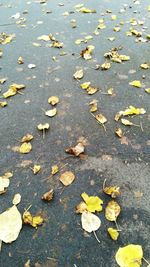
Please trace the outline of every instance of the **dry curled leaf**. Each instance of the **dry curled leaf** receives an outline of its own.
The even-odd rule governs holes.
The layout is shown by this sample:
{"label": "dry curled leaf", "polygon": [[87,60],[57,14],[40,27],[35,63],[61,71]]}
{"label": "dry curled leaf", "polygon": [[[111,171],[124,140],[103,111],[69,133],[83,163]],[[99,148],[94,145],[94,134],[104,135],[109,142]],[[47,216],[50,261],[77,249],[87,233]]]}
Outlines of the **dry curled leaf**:
{"label": "dry curled leaf", "polygon": [[18,90],[24,89],[25,87],[25,85],[23,84],[17,84],[13,83],[15,84],[10,85],[9,89],[4,93],[3,92],[3,97],[6,98],[13,96],[17,94]]}
{"label": "dry curled leaf", "polygon": [[108,228],[107,230],[111,238],[116,241],[118,239],[119,235],[119,233],[117,229],[112,228]]}
{"label": "dry curled leaf", "polygon": [[76,71],[73,76],[75,79],[82,79],[84,75],[83,69],[79,69],[81,70]]}
{"label": "dry curled leaf", "polygon": [[145,91],[146,93],[150,94],[150,88],[146,88]]}
{"label": "dry curled leaf", "polygon": [[72,154],[76,156],[78,156],[82,153],[84,153],[85,147],[83,143],[81,142],[79,142],[76,146],[68,148],[65,150],[67,153]]}
{"label": "dry curled leaf", "polygon": [[122,138],[124,134],[123,133],[122,129],[120,128],[116,128],[115,132],[118,137],[121,138]]}
{"label": "dry curled leaf", "polygon": [[14,204],[12,205],[18,205],[21,201],[21,195],[18,193],[14,195],[12,203]]}
{"label": "dry curled leaf", "polygon": [[116,221],[116,220],[120,213],[121,209],[119,205],[116,201],[113,200],[109,202],[106,207],[105,212],[105,216],[107,220],[112,221]]}
{"label": "dry curled leaf", "polygon": [[33,139],[33,135],[31,134],[26,134],[26,135],[22,137],[21,142],[24,142],[22,143],[27,142],[28,142],[32,140]]}
{"label": "dry curled leaf", "polygon": [[103,188],[104,193],[108,194],[109,195],[113,198],[116,198],[119,194],[120,196],[120,187],[116,186],[108,186]]}
{"label": "dry curled leaf", "polygon": [[24,61],[22,57],[20,56],[18,59],[18,64],[24,64]]}
{"label": "dry curled leaf", "polygon": [[117,252],[115,256],[116,261],[119,266],[122,267],[140,267],[142,263],[143,254],[143,250],[141,246],[139,245],[131,244],[124,247],[120,247]]}
{"label": "dry curled leaf", "polygon": [[54,190],[52,189],[47,192],[43,194],[42,199],[43,200],[47,201],[51,201],[53,199],[54,195]]}
{"label": "dry curled leaf", "polygon": [[85,202],[87,206],[87,210],[90,212],[102,211],[102,207],[103,201],[97,196],[88,196],[88,194],[86,194],[85,192],[81,194],[81,196]]}
{"label": "dry curled leaf", "polygon": [[76,211],[74,212],[79,213],[84,213],[82,212],[87,211],[87,207],[86,203],[82,201],[82,202],[79,203],[76,207]]}
{"label": "dry curled leaf", "polygon": [[32,149],[32,147],[31,143],[27,142],[29,143],[25,142],[20,146],[19,151],[20,153],[25,154],[29,153]]}
{"label": "dry curled leaf", "polygon": [[89,86],[86,90],[89,95],[91,95],[95,94],[98,90],[98,88],[96,87]]}
{"label": "dry curled leaf", "polygon": [[0,240],[6,243],[10,243],[16,240],[19,234],[22,227],[22,222],[21,215],[16,206],[15,205],[8,209],[4,212],[0,214]]}
{"label": "dry curled leaf", "polygon": [[59,179],[61,183],[65,186],[70,186],[68,185],[72,184],[73,180],[74,182],[75,177],[74,173],[70,171],[67,171],[65,172],[61,175]]}
{"label": "dry curled leaf", "polygon": [[90,213],[92,212],[85,212],[87,211],[83,212],[81,216],[81,220],[82,228],[89,233],[97,231],[100,227],[101,225],[101,221],[98,216],[95,216],[97,215]]}
{"label": "dry curled leaf", "polygon": [[92,53],[95,47],[92,45],[87,46],[84,50],[82,50],[80,54],[82,58],[83,57],[85,60],[89,60],[92,59]]}
{"label": "dry curled leaf", "polygon": [[59,104],[59,98],[56,96],[52,96],[48,98],[48,103],[52,105],[53,106],[57,104],[58,102]]}
{"label": "dry curled leaf", "polygon": [[26,224],[28,224],[35,228],[38,228],[36,227],[41,225],[43,225],[41,224],[45,221],[44,220],[40,215],[34,216],[33,217],[29,211],[25,211],[23,214],[23,222]]}

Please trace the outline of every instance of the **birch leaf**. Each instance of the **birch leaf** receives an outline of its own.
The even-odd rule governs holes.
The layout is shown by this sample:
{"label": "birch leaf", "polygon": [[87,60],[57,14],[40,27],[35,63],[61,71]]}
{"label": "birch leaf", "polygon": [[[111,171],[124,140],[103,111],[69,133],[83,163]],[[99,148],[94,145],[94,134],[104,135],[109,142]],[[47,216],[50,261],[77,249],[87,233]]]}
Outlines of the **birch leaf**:
{"label": "birch leaf", "polygon": [[84,75],[83,69],[79,69],[81,70],[76,71],[73,76],[75,79],[82,79]]}
{"label": "birch leaf", "polygon": [[57,109],[56,108],[54,108],[50,110],[47,110],[45,113],[46,116],[50,117],[54,117],[57,113]]}
{"label": "birch leaf", "polygon": [[32,171],[33,169],[33,173],[36,174],[41,170],[41,166],[39,165],[34,165]]}
{"label": "birch leaf", "polygon": [[142,247],[139,245],[138,245],[131,244],[124,247],[119,248],[115,256],[116,261],[119,266],[122,267],[140,267],[142,263],[143,253]]}
{"label": "birch leaf", "polygon": [[75,177],[74,173],[70,171],[67,171],[65,172],[61,175],[59,179],[61,183],[65,186],[67,186],[71,184],[72,184],[73,180],[74,182]]}
{"label": "birch leaf", "polygon": [[85,202],[87,206],[87,210],[90,212],[102,211],[102,207],[103,201],[97,196],[88,196],[88,194],[86,194],[85,192],[81,194],[81,196]]}
{"label": "birch leaf", "polygon": [[57,104],[58,102],[59,104],[59,98],[56,96],[52,96],[48,98],[48,103],[52,105],[53,106]]}
{"label": "birch leaf", "polygon": [[143,69],[149,69],[150,67],[147,63],[143,63],[139,66]]}
{"label": "birch leaf", "polygon": [[81,7],[79,11],[83,13],[96,13],[96,10],[87,8],[86,7],[82,7],[82,9]]}
{"label": "birch leaf", "polygon": [[22,222],[21,215],[16,206],[13,206],[4,212],[0,214],[0,240],[6,243],[10,243],[16,240],[19,234],[22,227]]}
{"label": "birch leaf", "polygon": [[140,81],[139,80],[135,80],[129,83],[129,84],[135,87],[140,88],[142,87],[142,85]]}
{"label": "birch leaf", "polygon": [[44,220],[40,215],[34,216],[33,217],[29,211],[25,211],[23,214],[23,222],[26,224],[28,224],[35,228],[37,228],[37,226],[40,226],[44,221]]}
{"label": "birch leaf", "polygon": [[32,140],[33,139],[33,135],[31,134],[26,134],[26,135],[22,137],[21,142],[24,142],[22,143],[27,142],[28,142]]}
{"label": "birch leaf", "polygon": [[101,225],[101,221],[98,216],[95,216],[97,215],[90,213],[92,212],[85,212],[87,211],[83,212],[81,216],[81,220],[82,228],[86,231],[90,233],[93,232],[97,231],[100,227]]}
{"label": "birch leaf", "polygon": [[104,193],[108,194],[109,195],[113,198],[116,198],[119,194],[120,196],[120,187],[116,186],[110,186],[108,187],[104,187],[103,189]]}
{"label": "birch leaf", "polygon": [[118,137],[121,138],[122,138],[124,134],[123,133],[122,129],[120,128],[116,128],[115,132]]}
{"label": "birch leaf", "polygon": [[0,194],[2,194],[6,192],[6,188],[9,186],[10,180],[7,178],[0,177]]}
{"label": "birch leaf", "polygon": [[107,118],[102,114],[97,114],[96,116],[96,120],[100,122],[101,124],[105,124],[107,122]]}
{"label": "birch leaf", "polygon": [[18,193],[14,195],[13,202],[12,200],[13,205],[18,205],[21,201],[21,195]]}
{"label": "birch leaf", "polygon": [[8,103],[5,101],[0,101],[0,107],[4,107],[7,106]]}
{"label": "birch leaf", "polygon": [[46,124],[40,124],[37,126],[38,130],[48,130],[50,126],[49,127],[49,123],[44,123]]}
{"label": "birch leaf", "polygon": [[150,94],[150,88],[146,88],[145,91],[145,92]]}
{"label": "birch leaf", "polygon": [[24,143],[20,146],[19,151],[20,153],[25,154],[29,153],[32,149],[32,147],[31,143],[27,142],[29,143],[26,142]]}
{"label": "birch leaf", "polygon": [[112,221],[116,221],[116,220],[120,213],[121,209],[119,205],[116,201],[113,200],[109,202],[106,207],[105,212],[105,216],[107,220]]}
{"label": "birch leaf", "polygon": [[117,229],[112,228],[108,228],[107,230],[111,238],[116,241],[117,240],[119,236],[119,231],[118,233]]}
{"label": "birch leaf", "polygon": [[141,114],[142,115],[146,113],[145,109],[143,108],[137,108],[133,106],[130,105],[127,109],[121,112],[121,114],[125,116],[130,115],[140,115]]}
{"label": "birch leaf", "polygon": [[58,173],[59,169],[58,165],[53,165],[51,169],[51,174],[54,175],[57,173]]}
{"label": "birch leaf", "polygon": [[126,119],[121,119],[121,122],[123,125],[130,126],[134,124],[130,121]]}

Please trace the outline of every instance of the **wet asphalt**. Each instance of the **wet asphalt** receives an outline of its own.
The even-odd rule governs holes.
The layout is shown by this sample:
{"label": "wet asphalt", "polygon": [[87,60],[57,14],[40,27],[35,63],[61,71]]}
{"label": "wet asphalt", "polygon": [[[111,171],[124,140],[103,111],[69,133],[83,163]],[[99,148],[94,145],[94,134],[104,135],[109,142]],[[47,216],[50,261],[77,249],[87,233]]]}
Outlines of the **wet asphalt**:
{"label": "wet asphalt", "polygon": [[[3,56],[0,60],[0,78],[7,77],[7,81],[0,87],[2,95],[12,83],[23,83],[27,87],[20,93],[8,99],[8,106],[0,110],[0,175],[8,171],[14,172],[10,185],[6,193],[1,196],[0,213],[11,206],[14,193],[20,193],[22,197],[21,203],[17,207],[22,214],[24,209],[32,205],[30,211],[34,214],[41,212],[45,219],[44,224],[36,230],[29,226],[24,225],[17,240],[11,244],[3,244],[0,259],[0,267],[22,267],[30,259],[30,266],[55,267],[118,267],[114,257],[118,248],[130,243],[142,245],[145,258],[150,259],[150,210],[149,191],[150,181],[149,177],[150,133],[149,127],[150,121],[150,108],[149,95],[143,90],[150,87],[150,70],[141,70],[140,64],[146,62],[150,64],[150,43],[145,36],[150,33],[150,13],[147,9],[149,0],[137,1],[125,0],[103,1],[79,1],[75,0],[51,1],[22,1],[16,0],[8,1],[0,0],[0,32],[15,33],[16,37],[10,44],[0,46],[3,50]],[[118,200],[123,210],[117,221],[122,231],[117,242],[112,241],[107,235],[107,228],[115,225],[105,219],[104,213],[99,214],[103,224],[97,233],[100,240],[100,244],[96,242],[94,235],[85,233],[81,228],[80,215],[75,214],[75,207],[81,200],[80,194],[85,191],[90,195],[98,195],[103,199],[105,207],[110,198],[102,192],[104,178],[110,184],[116,184],[121,187],[121,195]],[[112,47],[122,47],[121,53],[130,56],[131,60],[122,64],[112,63],[112,67],[106,71],[96,70],[95,65],[104,63],[104,53],[108,52]],[[145,108],[146,114],[132,117],[132,122],[142,127],[128,127],[114,121],[114,116],[118,111],[123,110],[130,105]],[[68,157],[64,150],[70,146],[75,145],[81,136],[87,138],[86,154],[85,158]],[[98,99],[98,110],[107,116],[106,133],[89,112],[89,102],[94,99]],[[33,134],[34,138],[32,142],[33,149],[30,153],[25,155],[14,151],[15,146],[20,145],[19,140],[27,133]],[[58,95],[60,102],[57,107],[58,113],[55,117],[51,118],[46,117],[42,109],[50,109],[46,99],[52,95]],[[61,49],[47,47],[47,42],[36,40],[39,36],[50,33],[65,44]],[[76,176],[75,183],[64,189],[59,180],[60,174],[68,170],[74,172]],[[80,87],[80,83],[89,81],[100,89],[95,95],[89,96]],[[91,60],[85,61],[80,56],[80,51],[90,44],[96,46]],[[76,11],[74,5],[81,4],[98,11],[92,14],[84,14]],[[46,203],[41,200],[42,194],[53,187],[55,194],[51,203]],[[38,123],[50,123],[50,128],[44,139],[37,129]],[[132,27],[142,32],[142,42],[134,36],[127,37],[126,33]],[[58,163],[63,167],[59,173],[49,179],[51,166]],[[73,75],[78,68],[83,68],[85,74],[81,82],[73,79]],[[99,30],[99,35],[92,34],[98,25],[98,19],[104,19],[106,26],[105,30]],[[122,128],[126,138],[123,142],[115,135],[114,131],[118,126]],[[92,35],[94,39],[76,46],[75,41],[88,35]],[[144,84],[142,89],[133,88],[128,83],[134,80],[139,80]],[[30,168],[34,164],[41,164],[42,170],[35,176]],[[12,18],[18,11],[25,20],[16,25],[16,19]],[[144,25],[132,26],[129,21],[134,18],[138,21],[144,21]],[[112,28],[123,21],[120,32],[114,32]],[[106,94],[108,88],[114,87],[115,96],[110,96]],[[76,19],[77,27],[73,29],[70,24],[71,19]],[[16,62],[19,56],[23,56],[24,64],[20,65]],[[35,64],[37,68],[29,69],[27,64]],[[117,20],[112,21],[111,15],[117,15]],[[112,36],[117,38],[112,42],[107,39]],[[30,164],[24,167],[23,163],[28,160]],[[42,44],[38,47],[34,46],[33,42]],[[112,10],[111,14],[106,10]]]}

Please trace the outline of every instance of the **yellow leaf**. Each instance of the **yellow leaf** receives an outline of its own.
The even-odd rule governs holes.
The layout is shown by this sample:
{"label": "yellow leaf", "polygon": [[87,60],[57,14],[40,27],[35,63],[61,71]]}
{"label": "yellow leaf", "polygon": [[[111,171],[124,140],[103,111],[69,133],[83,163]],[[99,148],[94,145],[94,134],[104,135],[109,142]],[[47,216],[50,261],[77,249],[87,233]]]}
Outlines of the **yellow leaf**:
{"label": "yellow leaf", "polygon": [[112,15],[111,18],[112,20],[116,20],[117,18],[117,16],[116,15]]}
{"label": "yellow leaf", "polygon": [[50,110],[47,110],[45,113],[46,116],[50,117],[54,117],[57,113],[57,109],[56,108],[54,108]]}
{"label": "yellow leaf", "polygon": [[97,114],[95,118],[97,118],[95,119],[101,123],[101,124],[105,124],[107,122],[107,118],[102,114]]}
{"label": "yellow leaf", "polygon": [[145,89],[145,93],[146,92],[150,94],[150,88],[146,88],[148,89]]}
{"label": "yellow leaf", "polygon": [[30,212],[29,211],[25,211],[23,214],[23,222],[26,224],[28,224],[35,228],[37,228],[37,226],[41,225],[44,221],[44,220],[40,215],[36,216],[32,216]]}
{"label": "yellow leaf", "polygon": [[128,126],[130,126],[134,124],[130,121],[126,119],[121,119],[122,124]]}
{"label": "yellow leaf", "polygon": [[101,67],[102,70],[107,70],[111,68],[111,64],[108,62],[106,62],[102,64]]}
{"label": "yellow leaf", "polygon": [[120,128],[116,128],[115,132],[118,137],[121,138],[122,138],[124,134],[123,133],[122,129]]}
{"label": "yellow leaf", "polygon": [[44,123],[46,124],[40,124],[37,126],[38,130],[45,130],[49,129],[50,125],[49,127],[49,123]]}
{"label": "yellow leaf", "polygon": [[125,116],[130,115],[137,115],[141,114],[141,115],[146,113],[145,109],[143,108],[137,108],[133,106],[130,106],[125,110],[120,113]]}
{"label": "yellow leaf", "polygon": [[84,39],[77,39],[75,42],[75,44],[79,45],[80,44],[82,43],[80,42],[84,42]]}
{"label": "yellow leaf", "polygon": [[119,194],[120,196],[120,187],[114,186],[110,186],[108,187],[104,187],[103,190],[106,194],[111,195],[112,198],[116,198]]}
{"label": "yellow leaf", "polygon": [[21,142],[28,142],[32,140],[33,139],[33,135],[31,134],[26,134],[26,135],[22,137]]}
{"label": "yellow leaf", "polygon": [[147,63],[143,63],[139,66],[143,69],[149,69],[150,67]]}
{"label": "yellow leaf", "polygon": [[122,61],[126,61],[130,60],[130,56],[123,55],[119,55],[119,57],[121,60]]}
{"label": "yellow leaf", "polygon": [[5,101],[0,101],[0,107],[4,107],[7,106],[8,103]]}
{"label": "yellow leaf", "polygon": [[135,87],[140,88],[142,87],[142,85],[140,81],[139,80],[135,80],[129,83],[129,84]]}
{"label": "yellow leaf", "polygon": [[4,45],[9,43],[15,38],[15,34],[11,34],[9,35],[5,35],[2,42],[0,42]]}
{"label": "yellow leaf", "polygon": [[106,207],[105,212],[105,216],[107,220],[112,221],[116,221],[116,220],[120,213],[121,209],[119,205],[116,201],[113,200],[109,202]]}
{"label": "yellow leaf", "polygon": [[59,171],[59,169],[57,165],[53,165],[51,169],[51,174],[54,175]]}
{"label": "yellow leaf", "polygon": [[102,206],[100,206],[104,203],[103,202],[98,196],[88,196],[88,194],[86,194],[85,192],[81,194],[81,196],[85,202],[87,206],[87,210],[90,212],[102,211]]}
{"label": "yellow leaf", "polygon": [[119,235],[119,232],[115,229],[113,228],[109,228],[107,229],[109,234],[112,239],[116,241],[118,239]]}
{"label": "yellow leaf", "polygon": [[59,104],[59,98],[56,96],[52,96],[48,98],[48,103],[52,105],[53,106],[57,104],[58,102]]}
{"label": "yellow leaf", "polygon": [[23,64],[24,62],[23,58],[20,56],[18,59],[18,64]]}
{"label": "yellow leaf", "polygon": [[0,80],[0,84],[4,84],[6,82],[7,78],[1,78]]}
{"label": "yellow leaf", "polygon": [[70,171],[67,171],[65,172],[61,175],[59,179],[61,183],[65,186],[67,186],[71,184],[72,184],[73,180],[74,182],[75,177],[74,173]]}
{"label": "yellow leaf", "polygon": [[103,23],[101,23],[96,27],[101,30],[106,28],[106,25]]}
{"label": "yellow leaf", "polygon": [[36,174],[41,170],[41,166],[39,165],[34,165],[32,171],[33,169],[33,173]]}
{"label": "yellow leaf", "polygon": [[79,11],[83,13],[96,13],[96,10],[91,9],[84,7],[82,7],[82,9],[81,7]]}
{"label": "yellow leaf", "polygon": [[88,94],[91,95],[95,94],[98,90],[98,88],[90,86],[86,89]]}
{"label": "yellow leaf", "polygon": [[90,86],[91,82],[85,82],[80,85],[82,89],[86,89],[85,90]]}
{"label": "yellow leaf", "polygon": [[83,69],[79,69],[81,70],[76,71],[73,76],[75,79],[82,79],[84,75]]}
{"label": "yellow leaf", "polygon": [[115,256],[115,257],[117,264],[121,267],[140,267],[142,263],[143,253],[142,247],[139,245],[137,245],[131,244],[121,248],[120,247]]}
{"label": "yellow leaf", "polygon": [[17,89],[15,88],[9,88],[8,91],[7,90],[4,94],[3,92],[3,97],[6,98],[13,96],[17,94]]}
{"label": "yellow leaf", "polygon": [[117,26],[112,29],[116,32],[119,32],[121,28],[118,26]]}
{"label": "yellow leaf", "polygon": [[32,147],[31,143],[27,142],[29,143],[26,142],[22,144],[19,149],[19,152],[25,154],[29,153],[32,149]]}

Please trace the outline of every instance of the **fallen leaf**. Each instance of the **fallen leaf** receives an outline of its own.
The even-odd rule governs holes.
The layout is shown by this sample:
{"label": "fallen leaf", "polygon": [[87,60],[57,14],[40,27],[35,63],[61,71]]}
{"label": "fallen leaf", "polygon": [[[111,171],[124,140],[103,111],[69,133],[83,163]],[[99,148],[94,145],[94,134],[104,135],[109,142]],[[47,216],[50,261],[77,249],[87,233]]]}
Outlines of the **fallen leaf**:
{"label": "fallen leaf", "polygon": [[97,231],[100,227],[101,225],[101,221],[97,215],[96,217],[96,215],[89,212],[85,212],[87,211],[83,212],[81,216],[81,220],[82,228],[89,233]]}
{"label": "fallen leaf", "polygon": [[130,126],[134,124],[130,121],[126,119],[121,119],[121,122],[123,125]]}
{"label": "fallen leaf", "polygon": [[124,247],[119,248],[115,256],[116,261],[119,266],[122,267],[140,267],[142,263],[143,253],[142,246],[133,244],[131,244]]}
{"label": "fallen leaf", "polygon": [[84,7],[82,7],[78,10],[83,13],[96,13],[96,10],[87,8],[83,6]]}
{"label": "fallen leaf", "polygon": [[126,116],[129,115],[140,115],[141,114],[142,115],[146,113],[145,109],[143,108],[137,108],[133,106],[129,106],[127,109],[122,112],[122,115]]}
{"label": "fallen leaf", "polygon": [[84,50],[82,50],[80,54],[81,56],[82,57],[86,60],[90,60],[92,57],[92,53],[95,47],[92,45],[87,46]]}
{"label": "fallen leaf", "polygon": [[22,227],[22,222],[21,215],[16,206],[15,205],[8,209],[4,212],[0,214],[0,240],[6,243],[10,243],[16,240],[19,234]]}
{"label": "fallen leaf", "polygon": [[42,35],[40,36],[36,39],[41,40],[48,42],[46,41],[50,41],[50,35]]}
{"label": "fallen leaf", "polygon": [[5,45],[9,43],[15,38],[15,34],[9,34],[9,35],[3,32],[1,32],[0,35],[0,43],[4,45]]}
{"label": "fallen leaf", "polygon": [[7,90],[4,94],[3,92],[3,97],[6,98],[11,97],[9,96],[13,96],[17,94],[18,90],[26,88],[25,87],[25,85],[23,84],[17,84],[13,83],[15,84],[10,85],[9,90],[8,88],[8,92]]}
{"label": "fallen leaf", "polygon": [[82,79],[84,75],[83,69],[79,69],[81,70],[76,71],[73,76],[75,79]]}
{"label": "fallen leaf", "polygon": [[129,83],[129,84],[135,87],[140,88],[142,87],[142,85],[140,81],[139,80],[135,80]]}
{"label": "fallen leaf", "polygon": [[119,233],[117,229],[111,228],[109,228],[107,229],[109,234],[112,239],[116,241],[118,239],[119,235]]}
{"label": "fallen leaf", "polygon": [[73,180],[74,182],[75,177],[74,173],[70,171],[67,171],[65,172],[61,175],[59,179],[61,183],[65,186],[67,186],[71,184],[72,184]]}
{"label": "fallen leaf", "polygon": [[0,194],[2,194],[6,192],[6,188],[9,186],[10,182],[9,178],[6,178],[0,177]]}
{"label": "fallen leaf", "polygon": [[98,88],[96,87],[89,86],[86,90],[89,95],[91,95],[95,94],[98,90]]}
{"label": "fallen leaf", "polygon": [[102,207],[103,201],[97,196],[88,196],[88,194],[86,194],[85,192],[81,194],[81,196],[85,202],[87,206],[87,210],[90,212],[102,211]]}
{"label": "fallen leaf", "polygon": [[90,107],[90,112],[96,112],[97,110],[97,100],[94,100],[89,103]]}
{"label": "fallen leaf", "polygon": [[31,69],[36,68],[36,65],[34,64],[28,64],[28,68]]}
{"label": "fallen leaf", "polygon": [[33,135],[31,134],[26,134],[26,135],[22,137],[21,142],[28,142],[32,140],[33,139]]}
{"label": "fallen leaf", "polygon": [[82,201],[82,202],[79,203],[76,207],[76,213],[84,213],[82,212],[87,211],[87,207],[86,203]]}
{"label": "fallen leaf", "polygon": [[36,127],[40,130],[45,130],[49,129],[49,124],[47,123],[43,124],[40,124]]}
{"label": "fallen leaf", "polygon": [[80,83],[81,88],[86,90],[87,89],[88,89],[91,83],[92,82],[85,82],[81,84]]}
{"label": "fallen leaf", "polygon": [[7,106],[8,103],[5,101],[0,101],[0,107],[4,107]]}
{"label": "fallen leaf", "polygon": [[146,88],[145,91],[145,92],[150,94],[150,88]]}
{"label": "fallen leaf", "polygon": [[97,121],[99,121],[101,124],[105,124],[107,122],[107,118],[102,114],[97,114],[95,117]]}
{"label": "fallen leaf", "polygon": [[4,173],[1,177],[4,179],[8,179],[12,177],[13,177],[13,173],[11,172],[8,172]]}
{"label": "fallen leaf", "polygon": [[20,153],[25,154],[29,153],[32,149],[32,147],[31,143],[27,142],[29,143],[25,142],[20,146],[19,151]]}
{"label": "fallen leaf", "polygon": [[21,195],[18,193],[14,195],[13,202],[12,200],[13,205],[18,205],[21,201]]}
{"label": "fallen leaf", "polygon": [[33,217],[29,211],[25,211],[23,214],[23,222],[26,224],[28,224],[35,228],[36,228],[41,225],[43,225],[41,224],[45,221],[44,220],[40,215],[34,216]]}
{"label": "fallen leaf", "polygon": [[123,133],[122,129],[120,128],[116,128],[115,132],[118,137],[121,138],[122,138],[124,134]]}
{"label": "fallen leaf", "polygon": [[59,169],[57,165],[53,165],[51,169],[51,174],[54,175],[57,173],[58,173]]}
{"label": "fallen leaf", "polygon": [[6,82],[7,78],[1,78],[0,80],[0,84],[4,84]]}
{"label": "fallen leaf", "polygon": [[147,63],[143,63],[139,66],[143,69],[149,69],[150,67]]}
{"label": "fallen leaf", "polygon": [[57,104],[58,102],[59,104],[59,98],[56,96],[52,96],[48,98],[48,103],[52,105],[53,106]]}
{"label": "fallen leaf", "polygon": [[53,199],[54,195],[54,191],[52,188],[51,190],[43,194],[42,199],[43,200],[47,201],[51,201]]}
{"label": "fallen leaf", "polygon": [[32,169],[34,174],[36,174],[41,170],[41,166],[39,165],[34,165]]}
{"label": "fallen leaf", "polygon": [[116,186],[107,186],[109,187],[104,187],[103,189],[104,193],[105,193],[109,195],[113,198],[116,198],[119,194],[120,196],[120,187]]}
{"label": "fallen leaf", "polygon": [[101,70],[107,70],[111,68],[111,66],[110,62],[106,62],[101,65]]}
{"label": "fallen leaf", "polygon": [[24,64],[24,61],[22,57],[20,56],[18,59],[18,64]]}
{"label": "fallen leaf", "polygon": [[76,156],[78,156],[82,153],[84,153],[85,147],[83,144],[84,143],[79,142],[75,147],[71,147],[66,149],[65,151],[70,154],[72,154]]}
{"label": "fallen leaf", "polygon": [[53,109],[45,111],[45,115],[49,117],[53,117],[57,114],[57,110],[58,109],[54,108]]}
{"label": "fallen leaf", "polygon": [[105,210],[105,216],[107,220],[112,221],[116,221],[116,220],[120,213],[121,209],[119,205],[116,201],[113,200],[109,202],[108,203]]}

